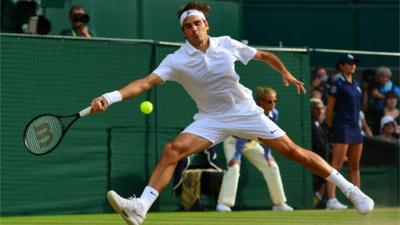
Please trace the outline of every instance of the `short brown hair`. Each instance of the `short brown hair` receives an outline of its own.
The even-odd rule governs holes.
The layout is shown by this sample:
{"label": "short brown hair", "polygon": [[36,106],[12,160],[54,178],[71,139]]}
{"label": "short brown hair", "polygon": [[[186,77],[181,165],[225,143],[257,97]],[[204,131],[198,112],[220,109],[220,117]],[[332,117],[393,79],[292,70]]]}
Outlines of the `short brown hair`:
{"label": "short brown hair", "polygon": [[184,12],[191,9],[195,9],[201,11],[205,16],[207,19],[208,14],[211,9],[211,8],[208,4],[196,2],[189,2],[184,6],[180,8],[177,14],[178,18],[179,19],[183,12]]}

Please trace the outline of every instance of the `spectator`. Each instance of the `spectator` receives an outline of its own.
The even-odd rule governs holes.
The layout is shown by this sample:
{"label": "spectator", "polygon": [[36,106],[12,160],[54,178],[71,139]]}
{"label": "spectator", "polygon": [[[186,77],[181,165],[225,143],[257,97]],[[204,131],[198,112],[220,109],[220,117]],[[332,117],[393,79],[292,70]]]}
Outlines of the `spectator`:
{"label": "spectator", "polygon": [[383,116],[381,120],[381,131],[380,135],[376,136],[376,138],[381,140],[394,143],[399,144],[399,139],[395,137],[395,133],[397,126],[396,122],[394,120],[391,116]]}
{"label": "spectator", "polygon": [[[228,170],[225,172],[221,186],[217,207],[217,210],[223,212],[230,212],[235,203],[236,193],[238,185],[240,171],[241,155],[243,154],[262,174],[267,185],[273,205],[273,211],[293,211],[293,208],[286,204],[286,199],[278,165],[271,153],[271,149],[266,145],[253,141],[231,136],[224,140],[224,151],[228,166]],[[278,111],[275,107],[277,102],[276,91],[268,87],[257,87],[257,104],[263,108],[264,112],[270,119],[276,123],[278,119]]]}
{"label": "spectator", "polygon": [[86,13],[83,6],[72,6],[69,11],[69,20],[71,24],[71,27],[63,30],[60,33],[60,35],[67,36],[81,37],[85,37],[90,38],[95,36],[95,32],[89,28],[87,24],[89,23],[90,19],[89,15],[87,14]]}
{"label": "spectator", "polygon": [[387,93],[393,91],[398,95],[396,96],[400,96],[400,87],[393,84],[391,80],[392,74],[391,70],[387,67],[386,66],[382,66],[380,67],[379,67],[376,73],[377,82],[377,86],[373,91],[373,97],[375,100],[376,107],[381,110],[383,110],[384,106],[384,100]]}
{"label": "spectator", "polygon": [[318,90],[313,90],[311,94],[311,98],[321,99],[322,101],[322,93]]}
{"label": "spectator", "polygon": [[398,104],[399,96],[393,91],[386,94],[384,103],[385,103],[384,109],[384,113],[385,117],[386,115],[390,116],[395,120],[397,124],[400,124],[400,115],[398,107]]}
{"label": "spectator", "polygon": [[[362,150],[362,144],[363,140],[359,123],[361,92],[358,82],[353,79],[353,76],[356,70],[356,65],[359,61],[350,54],[346,54],[339,58],[338,62],[336,64],[336,68],[341,72],[338,78],[331,88],[327,106],[327,121],[328,125],[332,130],[332,141],[333,145],[331,165],[338,171],[340,170],[347,156],[348,161],[350,181],[356,186],[360,187],[360,177],[359,166]],[[335,184],[327,182],[327,195],[328,193],[327,209],[337,210],[340,209],[345,209],[348,207],[340,203],[336,198],[335,189]]]}
{"label": "spectator", "polygon": [[327,70],[323,67],[317,67],[313,70],[312,74],[313,78],[311,83],[313,92],[315,90],[321,92],[323,101],[326,102],[328,94],[328,81],[329,77],[327,73]]}
{"label": "spectator", "polygon": [[[312,150],[319,155],[328,162],[330,160],[331,152],[331,146],[328,128],[325,120],[326,118],[325,107],[321,99],[315,98],[310,99],[311,104],[312,120],[311,129],[312,127]],[[324,202],[324,198],[326,186],[326,181],[319,177],[314,175],[313,178],[314,202],[313,203],[315,208],[326,208],[326,202]]]}
{"label": "spectator", "polygon": [[[377,69],[376,75],[376,83],[371,92],[371,100],[369,101],[371,104],[366,112],[366,117],[368,122],[371,126],[372,130],[375,135],[380,134],[380,120],[384,114],[384,107],[385,103],[384,100],[387,93],[393,91],[399,96],[400,92],[400,88],[397,86],[395,86],[391,80],[392,74],[391,70],[388,67],[382,66]],[[365,103],[365,100],[362,102]]]}

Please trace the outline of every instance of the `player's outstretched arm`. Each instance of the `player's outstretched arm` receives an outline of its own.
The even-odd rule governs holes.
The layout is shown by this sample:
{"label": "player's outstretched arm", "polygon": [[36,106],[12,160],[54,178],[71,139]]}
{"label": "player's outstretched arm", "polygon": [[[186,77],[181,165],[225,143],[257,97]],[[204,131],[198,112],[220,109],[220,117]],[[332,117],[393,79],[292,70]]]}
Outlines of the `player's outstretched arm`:
{"label": "player's outstretched arm", "polygon": [[267,64],[282,75],[283,81],[286,86],[290,84],[296,86],[298,94],[302,93],[306,93],[306,90],[304,86],[304,83],[296,79],[287,69],[281,60],[274,54],[270,52],[262,51],[258,50],[255,56],[254,55],[254,59],[265,62]]}
{"label": "player's outstretched arm", "polygon": [[92,100],[91,105],[91,113],[104,112],[111,104],[127,99],[137,96],[149,90],[153,87],[163,82],[159,76],[153,73],[152,73],[141,79],[135,80],[129,83],[118,90],[113,92],[107,93]]}

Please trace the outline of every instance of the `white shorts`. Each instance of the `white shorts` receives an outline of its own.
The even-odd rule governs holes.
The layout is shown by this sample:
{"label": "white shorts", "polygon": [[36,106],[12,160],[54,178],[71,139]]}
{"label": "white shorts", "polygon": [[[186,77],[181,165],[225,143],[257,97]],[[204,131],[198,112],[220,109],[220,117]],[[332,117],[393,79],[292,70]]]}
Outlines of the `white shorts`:
{"label": "white shorts", "polygon": [[214,145],[219,143],[229,136],[235,136],[250,140],[269,139],[274,139],[282,136],[286,134],[282,129],[266,116],[263,113],[258,115],[246,116],[235,116],[224,119],[217,119],[209,117],[204,116],[198,119],[189,125],[182,133],[191,133],[206,139],[210,141]]}

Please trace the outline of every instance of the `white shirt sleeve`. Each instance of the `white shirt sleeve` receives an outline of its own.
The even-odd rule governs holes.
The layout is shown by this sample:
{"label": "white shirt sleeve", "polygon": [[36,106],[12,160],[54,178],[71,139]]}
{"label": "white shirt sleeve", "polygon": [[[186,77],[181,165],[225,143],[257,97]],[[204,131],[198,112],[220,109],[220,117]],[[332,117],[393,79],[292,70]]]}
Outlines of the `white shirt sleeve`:
{"label": "white shirt sleeve", "polygon": [[166,57],[165,57],[158,67],[152,72],[156,74],[164,81],[174,80],[174,74],[176,74],[175,70],[174,69],[172,57],[173,57],[172,54],[170,54]]}
{"label": "white shirt sleeve", "polygon": [[245,65],[252,59],[253,59],[257,51],[258,50],[254,48],[246,45],[242,43],[227,36],[226,41],[225,39],[226,45],[226,47],[232,52],[234,57]]}

